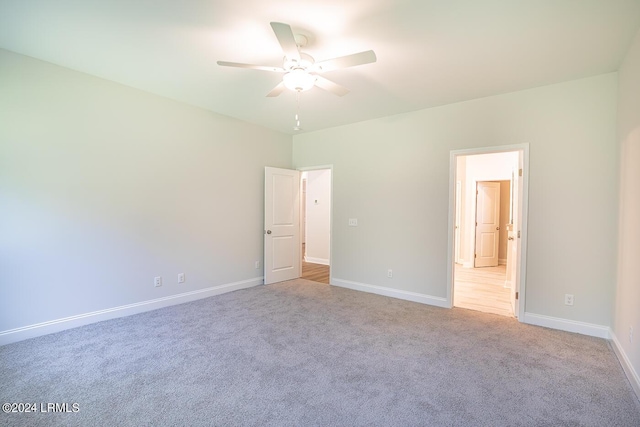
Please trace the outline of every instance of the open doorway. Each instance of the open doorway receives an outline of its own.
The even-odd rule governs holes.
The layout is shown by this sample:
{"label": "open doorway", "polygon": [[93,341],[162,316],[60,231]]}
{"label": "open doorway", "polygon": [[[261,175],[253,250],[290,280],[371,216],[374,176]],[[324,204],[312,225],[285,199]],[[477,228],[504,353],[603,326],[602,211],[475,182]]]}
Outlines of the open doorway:
{"label": "open doorway", "polygon": [[302,278],[328,284],[330,283],[331,233],[331,207],[332,199],[331,195],[332,183],[331,168],[306,170],[301,173],[301,232]]}
{"label": "open doorway", "polygon": [[507,316],[521,318],[524,311],[524,261],[523,240],[526,227],[526,184],[523,166],[528,159],[528,145],[492,149],[467,150],[452,152],[452,176],[450,212],[453,231],[450,240],[452,251],[450,255],[451,301],[453,306]]}

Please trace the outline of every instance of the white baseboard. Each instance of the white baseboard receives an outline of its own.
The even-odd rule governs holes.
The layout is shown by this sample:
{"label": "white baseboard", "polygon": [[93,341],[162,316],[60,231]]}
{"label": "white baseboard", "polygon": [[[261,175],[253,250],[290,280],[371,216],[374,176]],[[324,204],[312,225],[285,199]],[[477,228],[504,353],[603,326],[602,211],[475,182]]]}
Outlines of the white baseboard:
{"label": "white baseboard", "polygon": [[472,262],[464,262],[463,264],[463,268],[474,268],[474,263]]}
{"label": "white baseboard", "polygon": [[330,265],[330,261],[327,259],[317,258],[305,256],[305,261],[309,263],[312,263],[326,265]]}
{"label": "white baseboard", "polygon": [[505,265],[507,264],[507,260],[505,259],[499,259],[498,261],[498,265]]}
{"label": "white baseboard", "polygon": [[263,277],[259,277],[242,281],[210,287],[205,289],[198,290],[140,302],[82,314],[35,324],[4,331],[0,331],[0,346],[27,339],[81,326],[106,320],[127,316],[196,300],[258,285],[265,283]]}
{"label": "white baseboard", "polygon": [[418,293],[362,283],[342,279],[332,278],[330,279],[331,285],[342,287],[354,290],[366,292],[405,300],[446,308],[451,308],[446,298],[436,297]]}
{"label": "white baseboard", "polygon": [[587,335],[601,338],[610,339],[610,328],[607,326],[593,324],[548,316],[525,312],[524,319],[524,323],[540,326]]}
{"label": "white baseboard", "polygon": [[640,377],[635,370],[626,354],[617,337],[613,331],[611,331],[611,341],[613,350],[619,360],[626,375],[638,399],[640,400]]}

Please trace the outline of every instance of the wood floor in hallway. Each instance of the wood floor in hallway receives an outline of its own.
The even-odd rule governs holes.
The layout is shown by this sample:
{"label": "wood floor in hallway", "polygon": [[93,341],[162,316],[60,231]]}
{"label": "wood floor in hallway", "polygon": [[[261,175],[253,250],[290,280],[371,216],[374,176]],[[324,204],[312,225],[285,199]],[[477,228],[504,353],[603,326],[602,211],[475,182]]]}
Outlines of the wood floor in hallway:
{"label": "wood floor in hallway", "polygon": [[320,264],[309,263],[302,260],[302,278],[304,279],[311,280],[317,282],[329,284],[329,266]]}
{"label": "wood floor in hallway", "polygon": [[301,278],[327,284],[331,283],[329,279],[330,273],[330,267],[327,265],[312,263],[304,262],[305,245],[303,242],[301,254],[303,254],[302,265],[302,274]]}
{"label": "wood floor in hallway", "polygon": [[456,263],[454,275],[454,306],[479,311],[511,317],[515,317],[511,306],[510,295],[511,289],[504,287],[506,276],[506,266],[502,265],[495,267],[473,268],[464,268]]}

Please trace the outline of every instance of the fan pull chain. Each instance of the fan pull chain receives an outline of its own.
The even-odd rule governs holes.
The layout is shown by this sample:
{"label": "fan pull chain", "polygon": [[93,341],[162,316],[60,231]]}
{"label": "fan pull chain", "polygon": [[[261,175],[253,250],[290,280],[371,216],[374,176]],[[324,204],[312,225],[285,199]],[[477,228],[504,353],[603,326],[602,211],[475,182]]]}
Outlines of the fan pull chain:
{"label": "fan pull chain", "polygon": [[300,107],[300,90],[296,91],[296,106],[295,123],[294,130],[301,130],[300,125],[299,113]]}

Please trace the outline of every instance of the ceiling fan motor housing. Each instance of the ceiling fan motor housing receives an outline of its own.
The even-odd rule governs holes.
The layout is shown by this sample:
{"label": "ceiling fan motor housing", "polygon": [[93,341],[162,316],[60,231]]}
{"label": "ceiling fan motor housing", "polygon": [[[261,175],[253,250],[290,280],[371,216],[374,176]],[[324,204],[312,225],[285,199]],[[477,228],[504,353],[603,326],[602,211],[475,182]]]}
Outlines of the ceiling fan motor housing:
{"label": "ceiling fan motor housing", "polygon": [[315,62],[313,57],[305,53],[300,52],[300,60],[294,59],[290,59],[286,57],[284,59],[284,63],[283,68],[288,71],[291,71],[295,69],[300,69],[308,71]]}

